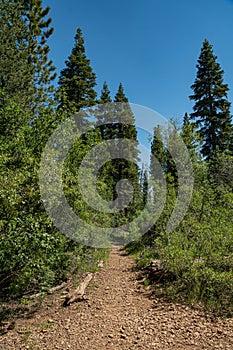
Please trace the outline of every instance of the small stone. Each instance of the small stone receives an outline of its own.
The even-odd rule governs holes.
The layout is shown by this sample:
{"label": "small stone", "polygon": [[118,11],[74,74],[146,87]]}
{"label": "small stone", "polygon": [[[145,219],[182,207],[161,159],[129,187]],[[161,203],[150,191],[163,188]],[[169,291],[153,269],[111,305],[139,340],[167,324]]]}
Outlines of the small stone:
{"label": "small stone", "polygon": [[48,319],[49,324],[50,323],[54,323],[54,320],[52,319]]}

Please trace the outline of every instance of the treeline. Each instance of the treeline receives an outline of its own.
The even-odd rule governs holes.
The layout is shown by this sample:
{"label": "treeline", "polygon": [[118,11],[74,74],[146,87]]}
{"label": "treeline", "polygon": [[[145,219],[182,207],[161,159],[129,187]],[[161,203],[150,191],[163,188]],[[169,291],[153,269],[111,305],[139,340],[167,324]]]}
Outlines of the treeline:
{"label": "treeline", "polygon": [[[233,214],[233,132],[232,117],[230,113],[230,103],[228,99],[228,85],[223,82],[223,71],[220,66],[209,42],[204,40],[198,61],[196,78],[192,87],[193,93],[189,98],[194,101],[193,112],[185,114],[181,130],[175,125],[170,131],[160,126],[156,126],[154,130],[154,136],[151,147],[151,153],[160,161],[167,184],[167,197],[163,212],[156,224],[139,241],[128,244],[128,251],[134,253],[139,265],[145,267],[153,260],[157,258],[163,267],[163,272],[154,277],[156,282],[155,289],[157,294],[181,301],[192,303],[200,302],[214,311],[228,315],[232,315],[233,305]],[[178,196],[178,192],[186,189],[180,186],[177,166],[186,161],[177,148],[177,132],[181,136],[187,147],[192,161],[194,184],[191,202],[184,218],[173,232],[168,232],[167,225],[175,206]],[[151,200],[158,201],[158,183],[156,177],[157,166],[152,156],[149,170],[151,182],[149,187],[154,195]],[[170,150],[172,150],[178,154],[178,163],[174,162]]]}
{"label": "treeline", "polygon": [[[47,42],[53,31],[49,14],[49,8],[43,8],[41,0],[16,1],[10,0],[5,0],[0,3],[1,28],[0,33],[0,167],[0,233],[0,294],[1,298],[15,297],[46,290],[50,287],[75,274],[95,268],[98,259],[106,258],[108,249],[95,249],[71,239],[56,229],[46,212],[40,196],[38,174],[41,155],[49,137],[61,121],[86,106],[91,106],[98,101],[95,90],[96,78],[85,53],[84,41],[81,30],[77,30],[74,47],[71,54],[66,63],[66,67],[60,74],[58,90],[54,88],[53,83],[56,76],[55,69],[52,62],[49,58],[49,47]],[[90,215],[81,199],[73,193],[76,188],[73,184],[75,167],[89,149],[91,143],[99,140],[98,132],[94,133],[74,146],[67,161],[67,166],[64,170],[64,185],[67,197],[74,206],[87,220]],[[110,99],[107,86],[105,83],[100,99],[104,102]],[[117,100],[127,100],[121,84],[115,98]],[[105,190],[106,184],[101,180],[99,186]],[[73,156],[74,164],[70,163]]]}
{"label": "treeline", "polygon": [[[115,228],[128,222],[143,208],[145,196],[142,189],[142,175],[137,163],[139,157],[137,135],[134,117],[125,94],[123,86],[120,82],[113,101],[106,81],[98,98],[96,91],[96,76],[86,55],[85,44],[81,28],[77,29],[72,50],[58,78],[58,88],[53,87],[56,76],[55,67],[49,57],[48,40],[53,32],[48,7],[43,8],[41,0],[16,1],[5,0],[0,3],[1,28],[0,35],[0,166],[1,170],[0,177],[1,186],[0,193],[0,284],[0,298],[18,297],[41,291],[45,291],[52,286],[83,271],[95,268],[98,259],[106,259],[109,249],[109,238],[118,242],[120,237],[98,236],[96,232],[98,227]],[[80,126],[85,127],[86,132],[76,140],[65,159],[62,177],[64,194],[74,213],[89,225],[89,229],[80,225],[74,233],[67,230],[67,235],[57,229],[45,209],[40,193],[39,176],[43,171],[50,172],[50,168],[41,170],[40,163],[42,154],[50,137],[62,122],[74,115],[74,131],[78,132]],[[134,142],[127,150],[128,159],[111,159],[109,149],[97,154],[98,159],[110,159],[99,169],[96,186],[97,192],[107,203],[122,210],[106,212],[94,207],[95,197],[90,204],[83,197],[78,180],[78,170],[85,156],[101,142],[121,138],[125,138]],[[127,190],[122,182],[119,189],[119,182],[122,178],[129,179],[134,189],[131,207],[127,209],[118,198],[118,193],[123,191],[127,195]],[[48,190],[48,200],[56,216],[68,226],[60,200],[56,196],[56,203],[52,201]],[[95,112],[100,127],[94,127],[86,107],[98,106]],[[119,122],[120,117],[129,122],[127,126]],[[87,191],[91,183],[87,174]],[[91,164],[87,163],[86,168],[87,172]],[[121,106],[119,110],[115,110],[117,104]],[[116,158],[122,150],[118,149]],[[51,184],[51,193],[54,188]]]}

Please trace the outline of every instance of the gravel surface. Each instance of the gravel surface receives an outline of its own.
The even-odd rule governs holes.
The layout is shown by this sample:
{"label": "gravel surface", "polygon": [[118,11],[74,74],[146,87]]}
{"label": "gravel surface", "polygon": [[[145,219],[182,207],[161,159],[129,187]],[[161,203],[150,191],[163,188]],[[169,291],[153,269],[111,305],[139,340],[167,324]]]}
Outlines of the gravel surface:
{"label": "gravel surface", "polygon": [[102,350],[106,349],[139,350],[155,350],[170,349],[174,350],[220,349],[233,349],[233,319],[212,319],[204,315],[201,310],[193,309],[183,305],[168,303],[155,298],[151,293],[150,287],[144,287],[141,281],[137,279],[138,274],[135,270],[135,265],[133,259],[125,254],[121,249],[114,247],[111,252],[108,264],[102,270],[95,273],[94,278],[87,290],[87,299],[81,302],[73,304],[66,308],[62,306],[62,291],[45,299],[41,309],[30,318],[18,318],[13,329],[0,336],[0,349],[5,350],[22,349],[51,350],[55,349],[66,350]]}

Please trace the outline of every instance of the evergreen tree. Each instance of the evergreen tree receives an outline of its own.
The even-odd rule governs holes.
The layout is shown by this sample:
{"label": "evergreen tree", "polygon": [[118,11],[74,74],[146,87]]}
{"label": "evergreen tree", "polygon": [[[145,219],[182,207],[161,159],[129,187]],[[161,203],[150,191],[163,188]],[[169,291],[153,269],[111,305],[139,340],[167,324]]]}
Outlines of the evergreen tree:
{"label": "evergreen tree", "polygon": [[66,62],[66,67],[61,71],[58,83],[59,86],[57,94],[57,98],[59,103],[59,108],[63,107],[64,108],[72,109],[77,112],[84,107],[95,105],[96,101],[96,93],[94,89],[96,85],[96,77],[94,73],[90,64],[90,60],[86,56],[85,48],[84,44],[84,40],[81,29],[78,27],[75,37],[75,44],[72,50],[71,54]]}
{"label": "evergreen tree", "polygon": [[[76,32],[74,46],[70,55],[66,61],[66,68],[63,69],[60,74],[58,84],[59,86],[56,95],[58,103],[58,113],[69,115],[76,113],[75,120],[77,127],[89,125],[89,122],[84,111],[82,116],[80,111],[85,107],[93,106],[96,102],[96,93],[94,89],[96,82],[96,77],[91,67],[89,59],[86,56],[84,41],[81,29],[79,27]],[[90,130],[81,136],[79,142],[76,142],[74,148],[73,146],[69,153],[69,165],[73,178],[73,184],[74,188],[77,188],[77,172],[82,160],[85,155],[92,147],[96,143],[95,139],[99,137],[99,130],[94,131]],[[77,189],[77,197],[79,197]]]}
{"label": "evergreen tree", "polygon": [[102,124],[99,128],[100,128],[101,134],[102,139],[104,140],[106,134],[106,130],[107,126],[103,124],[105,123],[109,123],[112,119],[112,117],[110,117],[111,110],[112,108],[111,102],[112,102],[109,89],[107,84],[106,81],[105,81],[102,89],[100,98],[98,102],[100,106],[98,106],[96,113],[97,118],[98,122]]}
{"label": "evergreen tree", "polygon": [[[139,179],[139,169],[137,163],[139,159],[138,156],[139,152],[137,148],[137,132],[135,126],[135,120],[126,96],[125,96],[122,84],[120,84],[113,103],[111,103],[110,94],[106,83],[105,83],[101,94],[100,103],[97,114],[99,121],[105,125],[101,129],[102,139],[106,141],[122,139],[122,143],[119,141],[119,155],[123,150],[132,161],[121,158],[112,160],[104,165],[100,172],[102,177],[107,183],[108,187],[104,196],[107,200],[112,201],[117,199],[119,207],[121,207],[117,190],[122,194],[125,190],[123,185],[119,187],[119,180],[128,179],[133,187],[134,193],[133,202],[127,207],[112,216],[112,226],[118,226],[124,223],[135,213],[136,207],[139,208],[139,197],[141,201],[142,194],[140,190]],[[125,147],[124,140],[128,140],[126,139],[135,141],[134,146],[129,146],[126,150]],[[127,189],[125,194],[127,197]],[[102,109],[103,102],[104,104]]]}
{"label": "evergreen tree", "polygon": [[[153,138],[151,144],[151,152],[149,172],[150,176],[149,177],[148,191],[150,194],[150,201],[155,203],[158,199],[160,195],[161,191],[161,168],[163,173],[164,179],[167,174],[167,150],[165,144],[165,136],[163,127],[161,125],[157,125],[154,129],[153,134]],[[151,245],[155,238],[158,234],[161,225],[165,225],[166,220],[163,215],[157,223],[151,227],[144,237],[146,244]]]}
{"label": "evergreen tree", "polygon": [[0,35],[1,42],[0,51],[0,88],[4,89],[8,98],[13,98],[16,102],[21,104],[24,108],[29,109],[34,113],[38,113],[39,109],[49,102],[48,95],[53,89],[51,82],[55,77],[54,68],[52,61],[48,59],[49,48],[46,42],[54,30],[50,26],[51,22],[51,18],[45,19],[50,11],[49,7],[42,9],[42,0],[21,0],[17,1],[9,0],[0,3],[1,28]]}
{"label": "evergreen tree", "polygon": [[197,127],[203,140],[201,152],[208,160],[212,156],[215,150],[223,152],[229,148],[230,138],[232,134],[232,127],[230,111],[230,103],[227,97],[228,85],[223,83],[223,74],[224,72],[217,61],[217,56],[214,55],[212,47],[208,41],[204,40],[197,66],[197,73],[195,81],[191,87],[193,90],[194,94],[190,96],[190,99],[196,101],[193,108],[194,112],[190,114],[191,119],[194,120]]}
{"label": "evergreen tree", "polygon": [[[129,103],[128,104],[128,99],[125,95],[122,83],[120,83],[119,87],[114,99],[116,111],[115,109],[115,121],[114,119],[115,124],[112,125],[112,133],[113,133],[111,138],[119,138],[132,140],[137,143],[137,131],[135,125],[135,119]],[[135,148],[130,150],[131,154],[135,160],[139,160],[138,156],[139,152],[137,148]],[[120,122],[123,121],[123,123]]]}
{"label": "evergreen tree", "polygon": [[181,131],[181,136],[187,148],[192,159],[193,159],[197,156],[197,152],[198,140],[199,142],[201,141],[200,138],[199,139],[197,133],[195,130],[195,125],[194,123],[190,121],[190,118],[188,114],[189,113],[185,113],[183,120],[183,123]]}
{"label": "evergreen tree", "polygon": [[149,188],[148,175],[147,170],[146,170],[144,171],[143,172],[143,181],[142,185],[143,197],[143,205],[145,206],[147,202]]}
{"label": "evergreen tree", "polygon": [[230,151],[231,156],[233,156],[233,132],[232,135],[230,139],[229,151]]}
{"label": "evergreen tree", "polygon": [[122,83],[120,83],[118,89],[118,90],[115,96],[114,102],[126,102],[126,103],[128,102],[128,98],[125,95]]}
{"label": "evergreen tree", "polygon": [[175,163],[170,152],[171,150],[175,151],[177,140],[176,136],[177,130],[172,128],[169,128],[165,130],[159,125],[154,128],[154,132],[153,139],[151,145],[150,173],[152,182],[156,181],[153,186],[159,187],[161,185],[157,181],[160,177],[160,169],[158,169],[158,161],[162,169],[163,174],[168,184],[171,187],[177,186],[178,179],[176,167]]}
{"label": "evergreen tree", "polygon": [[[168,185],[168,189],[176,189],[177,191],[178,185],[178,180],[177,165],[174,160],[173,158],[173,154],[175,154],[178,161],[178,155],[180,155],[179,143],[178,142],[177,135],[178,131],[176,126],[174,124],[172,128],[169,127],[165,138],[166,146],[166,151],[165,149],[166,155],[166,177]],[[179,162],[183,163],[182,162],[182,157],[179,157]]]}
{"label": "evergreen tree", "polygon": [[[119,84],[119,87],[114,99],[114,103],[111,103],[110,91],[109,90],[106,82],[105,82],[102,89],[100,98],[99,102],[100,106],[99,105],[97,117],[99,121],[105,125],[101,127],[102,131],[102,137],[106,140],[110,139],[114,139],[122,137],[123,139],[124,135],[123,129],[126,128],[120,122],[121,114],[122,114],[124,121],[134,122],[134,118],[128,104],[128,100],[124,93],[124,91],[122,83]],[[117,108],[117,103],[119,103],[119,108]],[[134,138],[136,141],[136,132]],[[103,107],[100,105],[105,104]]]}
{"label": "evergreen tree", "polygon": [[211,159],[208,165],[209,174],[210,182],[212,183],[215,190],[215,193],[219,196],[221,201],[224,202],[224,197],[225,195],[227,199],[226,192],[232,193],[233,187],[233,156],[232,156],[228,154],[224,154],[217,152],[216,151],[214,155]]}
{"label": "evergreen tree", "polygon": [[23,103],[23,98],[25,101],[25,92],[31,79],[30,75],[28,74],[27,59],[27,47],[24,41],[27,35],[27,27],[21,15],[21,8],[19,3],[17,3],[10,0],[0,2],[0,23],[1,28],[0,33],[0,77],[1,101],[2,106],[6,100],[10,98],[16,100],[14,101]]}
{"label": "evergreen tree", "polygon": [[154,128],[154,132],[153,139],[151,145],[151,150],[150,169],[150,174],[153,179],[155,179],[158,170],[157,168],[157,164],[156,160],[159,162],[164,172],[166,171],[166,155],[163,143],[163,139],[162,130],[161,126],[158,125],[158,126]]}
{"label": "evergreen tree", "polygon": [[106,81],[105,81],[103,85],[103,88],[102,89],[100,98],[99,103],[103,104],[106,103],[110,103],[112,101],[110,96],[110,92],[107,84]]}
{"label": "evergreen tree", "polygon": [[50,50],[47,44],[47,40],[52,34],[54,30],[50,25],[52,20],[51,18],[46,18],[48,15],[50,10],[49,6],[43,9],[42,0],[21,0],[23,5],[23,14],[26,23],[29,29],[28,42],[28,59],[27,57],[29,71],[31,69],[33,77],[33,88],[36,89],[36,99],[35,104],[37,101],[46,102],[48,98],[48,94],[53,91],[53,87],[50,82],[56,78],[55,68],[51,60],[49,60],[48,55]]}
{"label": "evergreen tree", "polygon": [[[117,123],[116,127],[117,133],[115,136],[118,138],[126,138],[137,141],[137,132],[135,126],[135,120],[132,111],[128,102],[128,98],[125,95],[122,83],[120,83],[119,86],[118,90],[115,96],[114,101],[116,104],[119,103],[119,109],[117,109],[116,114],[118,123]],[[123,125],[121,122],[121,113],[123,117],[123,119],[126,123],[130,123],[127,125]]]}
{"label": "evergreen tree", "polygon": [[[119,84],[119,87],[114,99],[114,103],[111,103],[110,93],[108,87],[106,83],[104,83],[100,99],[100,104],[107,104],[102,108],[100,105],[99,109],[100,113],[97,115],[100,122],[106,124],[104,135],[105,140],[111,139],[126,138],[137,141],[137,132],[135,126],[135,120],[129,104],[128,99],[125,95],[122,83]],[[124,122],[124,123],[121,123],[121,119]],[[124,125],[126,123],[129,125]],[[136,153],[138,154],[138,150]]]}
{"label": "evergreen tree", "polygon": [[[139,179],[140,177],[139,167],[138,167],[137,163],[139,159],[139,152],[136,146],[130,146],[127,150],[128,156],[133,161],[128,161],[125,159],[118,159],[114,160],[113,164],[114,182],[114,189],[117,183],[122,179],[128,179],[131,183],[134,189],[134,196],[133,203],[131,203],[131,209],[127,208],[123,211],[123,218],[125,219],[128,217],[132,216],[136,209],[140,208],[140,200],[141,200]],[[111,133],[111,138],[117,139],[130,140],[134,141],[137,146],[137,131],[135,125],[135,121],[133,113],[129,104],[128,99],[125,94],[122,83],[120,83],[119,87],[114,99],[116,111],[115,112],[116,119],[114,124],[112,124]],[[124,147],[124,145],[120,145],[120,147]]]}

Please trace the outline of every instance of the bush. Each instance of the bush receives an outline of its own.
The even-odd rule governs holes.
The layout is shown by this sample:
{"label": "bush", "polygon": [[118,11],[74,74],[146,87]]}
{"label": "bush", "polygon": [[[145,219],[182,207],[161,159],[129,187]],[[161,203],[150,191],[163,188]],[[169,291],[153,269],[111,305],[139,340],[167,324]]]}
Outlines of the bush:
{"label": "bush", "polygon": [[165,269],[167,273],[161,283],[160,279],[158,286],[159,294],[163,290],[162,295],[177,300],[181,300],[190,303],[201,303],[207,308],[219,314],[229,315],[233,313],[233,252],[232,229],[233,225],[232,208],[232,197],[229,193],[220,200],[218,195],[212,187],[206,185],[201,188],[195,189],[189,209],[184,219],[178,228],[170,234],[166,234],[163,230],[159,230],[160,223],[156,224],[154,231],[149,233],[150,241],[146,239],[147,234],[139,240],[127,246],[127,250],[134,255],[140,267],[148,265],[151,260],[156,259],[165,260]]}

